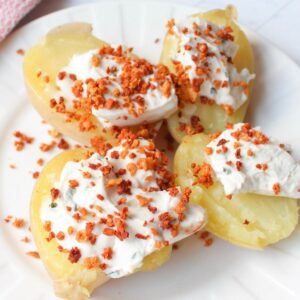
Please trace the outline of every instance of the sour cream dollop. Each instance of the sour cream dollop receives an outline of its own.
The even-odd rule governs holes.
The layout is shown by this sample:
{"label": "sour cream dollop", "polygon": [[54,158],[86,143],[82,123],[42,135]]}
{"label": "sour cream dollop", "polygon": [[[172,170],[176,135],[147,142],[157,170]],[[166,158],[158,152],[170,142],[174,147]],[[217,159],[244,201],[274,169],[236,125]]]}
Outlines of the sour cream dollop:
{"label": "sour cream dollop", "polygon": [[260,131],[259,127],[252,128],[249,124],[239,123],[226,130],[208,144],[206,149],[207,157],[216,177],[223,184],[226,195],[245,193],[254,193],[258,194],[283,196],[296,199],[300,198],[300,166],[295,160],[285,145],[278,143],[275,139],[268,137]]}
{"label": "sour cream dollop", "polygon": [[85,53],[74,55],[67,66],[60,71],[57,76],[56,83],[60,90],[59,95],[63,97],[69,108],[78,107],[78,101],[82,101],[84,107],[90,109],[92,114],[98,119],[103,126],[108,127],[113,125],[120,126],[130,126],[134,125],[154,122],[166,118],[177,109],[177,98],[174,86],[167,68],[161,65],[153,65],[143,59],[136,58],[126,50],[125,52],[120,46],[115,48],[107,47],[92,50]]}
{"label": "sour cream dollop", "polygon": [[188,203],[190,190],[182,190],[178,187],[173,186],[172,175],[166,168],[167,160],[163,153],[155,149],[153,142],[141,139],[123,141],[119,145],[108,150],[104,157],[95,152],[90,157],[77,162],[71,161],[64,166],[59,181],[51,192],[52,196],[41,205],[41,219],[49,227],[50,235],[55,238],[61,247],[70,251],[69,256],[70,261],[84,263],[88,268],[100,267],[107,276],[114,278],[125,276],[133,272],[142,266],[144,258],[151,253],[185,238],[203,227],[206,219],[204,210],[199,206]]}
{"label": "sour cream dollop", "polygon": [[233,64],[233,60],[237,53],[239,46],[234,41],[231,27],[223,27],[207,21],[198,17],[190,17],[180,22],[169,22],[169,32],[175,36],[179,41],[179,49],[172,57],[174,61],[175,69],[181,80],[182,84],[190,84],[194,92],[199,96],[199,100],[206,103],[211,102],[224,107],[228,113],[237,110],[247,100],[249,93],[249,83],[256,77],[245,68],[239,72]]}

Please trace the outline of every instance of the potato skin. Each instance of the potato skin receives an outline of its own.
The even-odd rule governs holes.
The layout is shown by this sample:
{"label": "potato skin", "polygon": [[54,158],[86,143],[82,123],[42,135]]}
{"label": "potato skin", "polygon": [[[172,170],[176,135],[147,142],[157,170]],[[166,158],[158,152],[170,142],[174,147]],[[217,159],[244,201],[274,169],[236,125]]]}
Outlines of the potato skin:
{"label": "potato skin", "polygon": [[[70,150],[63,152],[52,159],[45,167],[39,177],[33,190],[30,209],[30,225],[32,234],[40,256],[47,270],[53,281],[56,295],[65,299],[76,300],[87,299],[94,289],[110,279],[99,269],[88,269],[83,265],[79,263],[71,263],[68,259],[68,254],[64,253],[58,251],[58,244],[54,238],[49,242],[45,240],[49,233],[44,228],[40,216],[40,209],[43,202],[49,199],[50,195],[50,191],[54,183],[59,180],[61,172],[64,166],[68,161],[76,159],[82,160],[88,150],[80,148],[78,149]],[[168,260],[171,254],[171,247],[166,247],[144,258],[144,265],[138,271],[147,271],[154,270]]]}
{"label": "potato skin", "polygon": [[[206,209],[208,216],[207,230],[221,238],[239,246],[257,249],[261,249],[280,240],[288,237],[294,230],[298,222],[298,209],[297,200],[288,198],[272,196],[266,196],[254,194],[244,194],[234,195],[232,199],[228,200],[225,196],[224,190],[221,184],[217,182],[212,186],[208,188],[198,185],[193,186],[193,177],[191,163],[201,164],[205,160],[204,153],[204,148],[209,141],[208,136],[204,134],[196,134],[196,135],[184,137],[175,155],[174,164],[174,171],[178,175],[177,182],[182,188],[188,186],[192,189],[191,200],[192,202],[200,205]],[[249,224],[246,224],[248,220]]]}
{"label": "potato skin", "polygon": [[[44,120],[53,126],[62,133],[82,144],[89,146],[91,145],[91,138],[96,136],[101,138],[105,141],[113,143],[115,140],[117,132],[109,129],[104,129],[98,121],[96,117],[90,115],[88,120],[94,125],[95,129],[84,131],[79,130],[79,122],[75,120],[67,123],[65,114],[58,113],[54,109],[50,107],[50,101],[56,92],[55,78],[60,70],[68,64],[73,55],[83,53],[93,49],[99,49],[109,44],[97,38],[92,35],[92,26],[86,23],[70,23],[58,27],[49,32],[46,36],[41,39],[39,43],[27,51],[24,59],[23,70],[27,92],[32,104]],[[155,135],[160,122],[146,125],[151,134]],[[141,129],[142,126],[131,126],[130,129],[135,132]],[[48,84],[44,79],[46,75],[50,78]],[[133,53],[129,55],[134,57]]]}
{"label": "potato skin", "polygon": [[[230,9],[222,10],[218,9],[202,13],[195,14],[192,16],[202,18],[222,26],[231,26],[233,30],[233,34],[235,38],[235,42],[239,45],[239,49],[233,62],[239,72],[244,68],[248,68],[251,74],[254,70],[254,60],[252,48],[245,34],[234,21],[232,12]],[[196,104],[197,108],[195,113],[200,119],[200,121],[204,128],[204,133],[210,133],[223,130],[227,122],[236,123],[240,122],[244,119],[249,102],[249,98],[233,115],[228,116],[220,106],[215,104],[213,105],[203,104],[196,100]],[[179,46],[179,40],[173,35],[167,33],[165,37],[160,62],[168,66],[171,72],[176,73],[172,62],[172,58],[177,51]],[[175,112],[168,120],[168,126],[170,133],[179,143],[186,134],[186,133],[178,130],[179,124],[178,112]],[[191,89],[183,88],[183,93],[186,94],[192,93]]]}

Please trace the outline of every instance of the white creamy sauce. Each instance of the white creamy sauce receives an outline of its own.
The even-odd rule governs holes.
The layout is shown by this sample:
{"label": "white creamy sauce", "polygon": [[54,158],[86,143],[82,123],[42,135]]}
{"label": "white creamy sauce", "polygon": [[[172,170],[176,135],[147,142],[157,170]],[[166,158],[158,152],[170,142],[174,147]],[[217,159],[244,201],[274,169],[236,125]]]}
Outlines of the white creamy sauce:
{"label": "white creamy sauce", "polygon": [[[137,117],[128,113],[128,109],[123,107],[110,109],[104,108],[92,108],[93,115],[97,117],[100,123],[105,127],[109,127],[113,125],[120,126],[129,126],[146,123],[154,122],[169,117],[177,108],[177,98],[173,84],[170,91],[170,96],[167,97],[163,94],[161,86],[154,80],[154,74],[143,76],[143,81],[152,85],[153,88],[149,88],[145,94],[141,94],[137,93],[131,96],[131,100],[137,97],[142,97],[145,103],[145,111]],[[118,96],[113,95],[113,90],[118,89],[122,92],[121,81],[120,77],[124,63],[120,63],[116,61],[116,57],[108,54],[102,55],[98,54],[99,50],[95,49],[82,54],[78,54],[73,56],[68,66],[61,70],[69,74],[75,74],[78,80],[84,81],[90,78],[96,80],[100,78],[107,78],[109,81],[109,86],[104,99],[112,99],[122,104],[124,103],[122,94]],[[57,78],[56,83],[61,90],[59,95],[64,97],[70,105],[75,97],[72,90],[74,83],[67,75],[62,81]],[[100,66],[94,66],[91,61],[96,55],[100,60]],[[107,68],[116,67],[116,71],[108,74]],[[83,95],[87,96],[87,86],[85,83]],[[139,105],[133,101],[132,102],[138,111]],[[171,76],[167,77],[171,82]]]}
{"label": "white creamy sauce", "polygon": [[[255,143],[255,136],[248,141],[241,139],[238,140],[233,136],[235,131],[242,131],[243,123],[234,125],[233,129],[227,129],[216,139],[211,142],[206,146],[214,151],[211,155],[207,155],[207,159],[212,167],[216,177],[223,185],[226,195],[245,193],[253,193],[265,195],[275,195],[293,198],[300,198],[300,166],[286,149],[280,144],[270,137],[268,142],[260,144]],[[274,184],[279,184],[280,190],[277,194],[274,191]],[[236,163],[239,160],[242,164],[240,171],[237,170]],[[260,128],[257,127],[250,130],[260,132]],[[222,151],[222,146],[227,147],[227,152]],[[241,143],[240,147],[235,146],[236,142]],[[229,165],[225,162],[232,162],[232,165]],[[249,149],[252,154],[254,155],[249,156]],[[236,154],[239,148],[240,153]],[[223,145],[222,141],[227,141]],[[217,153],[218,148],[221,152]]]}
{"label": "white creamy sauce", "polygon": [[[180,39],[178,52],[174,55],[173,59],[181,63],[186,67],[191,66],[186,72],[191,82],[196,78],[206,78],[202,84],[200,89],[199,96],[204,96],[215,101],[216,104],[221,105],[229,105],[236,111],[248,98],[241,87],[234,86],[233,82],[238,81],[242,81],[248,84],[255,76],[250,73],[248,69],[244,69],[238,72],[235,66],[227,61],[227,58],[234,59],[239,47],[239,46],[232,41],[223,39],[221,44],[218,45],[214,43],[217,31],[223,27],[216,25],[198,17],[189,17],[183,21],[175,24],[172,28],[175,34]],[[197,44],[206,44],[209,52],[214,54],[215,56],[207,57],[202,61],[193,61],[192,56],[199,56],[199,51],[197,48]],[[196,74],[196,67],[209,67],[209,76],[204,75],[200,76]],[[228,86],[215,89],[213,82],[216,80],[223,82],[228,81]],[[211,33],[212,37],[207,35],[203,34],[208,25],[212,28]],[[194,34],[193,24],[197,24],[198,29],[201,33],[199,36]],[[186,34],[181,31],[186,28],[189,30]],[[186,46],[192,47],[190,49],[186,50]]]}
{"label": "white creamy sauce", "polygon": [[[107,188],[108,179],[116,178],[116,172],[122,168],[126,169],[128,163],[137,163],[139,159],[145,157],[144,153],[140,153],[135,149],[131,149],[129,153],[135,153],[135,158],[116,159],[111,157],[111,152],[124,150],[121,146],[110,149],[104,158],[95,153],[88,159],[77,162],[68,162],[64,167],[59,180],[55,187],[60,190],[60,196],[56,202],[58,206],[51,208],[51,198],[43,203],[41,209],[41,218],[43,222],[52,221],[52,231],[56,233],[62,230],[66,235],[66,239],[57,241],[60,245],[69,250],[73,247],[78,247],[81,252],[80,263],[85,257],[99,256],[101,263],[105,263],[107,267],[104,271],[107,276],[114,278],[125,276],[133,272],[142,266],[143,258],[157,250],[156,241],[167,241],[171,244],[183,239],[202,228],[205,222],[205,212],[199,205],[186,204],[185,218],[180,224],[180,228],[177,236],[172,236],[170,229],[161,229],[159,217],[162,213],[168,212],[175,220],[177,216],[174,210],[182,196],[179,186],[177,196],[171,196],[167,190],[151,191],[144,191],[143,188],[158,187],[156,180],[162,177],[155,171],[138,169],[134,177],[127,171],[125,175],[120,176],[123,180],[131,180],[131,194],[119,194],[115,188]],[[105,235],[101,232],[106,225],[98,223],[100,218],[107,218],[108,214],[114,215],[122,210],[125,204],[119,204],[118,200],[123,197],[127,197],[128,217],[125,221],[129,237],[121,241],[118,237]],[[88,242],[78,242],[74,235],[67,235],[67,228],[72,225],[76,231],[85,230],[86,222],[97,222],[93,232],[97,235],[97,242],[93,245]],[[77,222],[72,216],[80,206],[90,211],[92,206],[100,206],[103,211],[101,212],[96,209],[91,210],[97,214],[93,217],[88,215],[84,220]],[[113,169],[109,175],[104,176],[101,170],[92,170],[89,165],[100,163]],[[155,213],[151,212],[147,206],[141,206],[136,197],[138,195],[151,199],[150,206],[158,208]],[[111,247],[113,252],[112,259],[105,259],[100,255],[106,247]],[[78,180],[79,186],[75,189],[69,187],[69,180]],[[82,172],[91,172],[92,178],[83,178]],[[135,234],[141,234],[149,237],[146,239],[136,238]],[[104,200],[98,200],[97,194],[103,195]],[[147,145],[148,141],[140,140],[141,145]],[[157,231],[158,235],[153,234],[151,227]],[[72,207],[71,211],[66,210],[67,206]],[[95,185],[90,185],[93,180]],[[153,177],[149,181],[149,176]]]}

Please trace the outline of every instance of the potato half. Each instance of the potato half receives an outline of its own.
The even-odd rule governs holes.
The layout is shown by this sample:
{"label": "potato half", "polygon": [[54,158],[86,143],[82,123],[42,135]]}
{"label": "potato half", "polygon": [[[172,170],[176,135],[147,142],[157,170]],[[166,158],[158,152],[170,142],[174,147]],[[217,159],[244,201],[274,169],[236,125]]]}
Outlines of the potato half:
{"label": "potato half", "polygon": [[193,185],[195,178],[193,175],[191,165],[193,163],[200,164],[205,160],[204,153],[204,147],[208,144],[209,140],[208,136],[204,134],[196,134],[196,135],[184,137],[175,155],[174,168],[177,175],[177,184],[183,187],[189,186],[192,190],[191,201],[200,205],[207,210],[208,217],[207,230],[211,232],[219,237],[239,246],[260,249],[265,247],[289,236],[295,228],[298,222],[298,211],[297,200],[288,198],[272,196],[266,196],[255,194],[246,194],[234,195],[230,201],[226,197],[222,185],[217,182],[208,188],[201,185]]}
{"label": "potato half", "polygon": [[[87,269],[83,264],[77,263],[71,263],[68,259],[68,254],[58,251],[58,242],[53,238],[49,243],[45,238],[50,234],[44,228],[40,216],[40,211],[42,203],[51,197],[50,191],[55,182],[59,180],[61,172],[64,166],[68,161],[76,159],[83,159],[87,150],[81,149],[76,149],[63,152],[54,158],[47,164],[37,181],[32,195],[30,217],[30,221],[31,231],[39,253],[42,260],[47,270],[53,281],[56,295],[65,299],[76,300],[87,299],[95,288],[105,283],[109,278],[99,269]],[[139,271],[145,271],[152,270],[158,267],[169,259],[171,252],[171,246],[162,248],[162,249],[146,257],[145,256],[143,267]]]}
{"label": "potato half", "polygon": [[[254,61],[252,48],[246,36],[236,23],[234,19],[235,17],[232,8],[228,7],[225,11],[219,9],[193,15],[194,17],[198,17],[222,26],[230,26],[233,30],[234,41],[240,47],[233,62],[238,71],[240,71],[244,68],[247,68],[252,74],[254,70]],[[215,132],[223,130],[227,122],[236,123],[241,122],[245,116],[249,101],[249,98],[239,109],[229,116],[221,106],[215,104],[211,105],[202,103],[196,99],[196,109],[193,115],[199,116],[201,124],[204,128],[204,132],[209,133]],[[168,66],[171,72],[175,73],[174,66],[172,60],[178,49],[179,45],[179,40],[175,35],[167,34],[164,41],[160,62]],[[179,119],[178,114],[179,111],[173,114],[168,120],[168,128],[174,138],[179,142],[187,134],[183,131],[179,130]],[[192,89],[189,88],[190,91],[181,91],[185,94],[188,93],[192,93]]]}
{"label": "potato half", "polygon": [[[81,54],[93,49],[101,48],[109,44],[97,38],[92,35],[92,26],[86,23],[70,23],[58,27],[49,32],[46,36],[41,39],[39,43],[26,52],[23,68],[24,76],[28,94],[32,104],[42,117],[46,121],[60,131],[60,132],[85,145],[90,145],[91,138],[95,136],[101,137],[106,141],[112,141],[117,133],[109,129],[104,129],[93,115],[89,115],[87,121],[92,123],[96,127],[92,130],[80,131],[78,121],[73,120],[70,122],[66,122],[66,115],[56,112],[50,105],[50,101],[57,91],[55,81],[59,71],[68,64],[74,54]],[[154,124],[146,125],[150,132],[154,134],[160,126],[159,122]],[[130,128],[136,132],[145,126],[135,126]],[[76,110],[76,113],[83,113]]]}

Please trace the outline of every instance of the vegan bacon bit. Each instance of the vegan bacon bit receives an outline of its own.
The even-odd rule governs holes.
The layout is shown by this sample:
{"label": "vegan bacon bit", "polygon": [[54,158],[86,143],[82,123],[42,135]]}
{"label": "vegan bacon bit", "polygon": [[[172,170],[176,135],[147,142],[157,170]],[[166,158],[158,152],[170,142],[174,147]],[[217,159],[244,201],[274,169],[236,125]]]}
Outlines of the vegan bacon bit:
{"label": "vegan bacon bit", "polygon": [[37,160],[37,164],[40,166],[43,166],[44,162],[45,161],[41,158]]}
{"label": "vegan bacon bit", "polygon": [[145,206],[149,205],[150,202],[154,200],[151,198],[144,197],[140,195],[136,195],[136,197],[139,202],[141,206]]}
{"label": "vegan bacon bit", "polygon": [[193,174],[196,178],[193,184],[199,184],[203,185],[207,188],[213,185],[213,171],[211,165],[205,162],[204,162],[200,165],[192,165]]}
{"label": "vegan bacon bit", "polygon": [[252,157],[254,154],[252,150],[250,149],[247,150],[247,155],[250,157]]}
{"label": "vegan bacon bit", "polygon": [[43,143],[40,145],[40,149],[42,152],[46,152],[50,151],[56,146],[56,142],[54,141],[53,141],[49,144]]}
{"label": "vegan bacon bit", "polygon": [[175,244],[172,245],[172,250],[178,250],[179,249],[179,245],[175,243]]}
{"label": "vegan bacon bit", "polygon": [[19,229],[24,227],[25,225],[25,220],[20,218],[16,218],[13,223],[13,226]]}
{"label": "vegan bacon bit", "polygon": [[279,183],[275,183],[274,185],[273,183],[273,190],[276,196],[277,195],[280,193],[281,189],[281,188]]}
{"label": "vegan bacon bit", "polygon": [[136,238],[146,240],[149,238],[151,237],[148,235],[147,236],[139,233],[138,232],[135,236]]}
{"label": "vegan bacon bit", "polygon": [[36,259],[39,259],[40,257],[39,253],[36,251],[30,251],[26,253],[27,255],[32,257]]}
{"label": "vegan bacon bit", "polygon": [[70,146],[68,142],[64,139],[63,138],[61,139],[60,140],[57,145],[59,149],[61,149],[66,150],[70,148]]}
{"label": "vegan bacon bit", "polygon": [[16,169],[16,165],[15,164],[11,164],[8,166],[12,169]]}
{"label": "vegan bacon bit", "polygon": [[228,200],[232,200],[232,196],[233,198],[232,194],[228,194],[230,195],[226,195],[226,197]]}
{"label": "vegan bacon bit", "polygon": [[17,49],[16,52],[16,54],[23,56],[24,56],[25,52],[25,50],[20,48],[21,49]]}
{"label": "vegan bacon bit", "polygon": [[268,169],[268,165],[266,164],[256,164],[256,168],[262,170],[262,171],[266,171]]}
{"label": "vegan bacon bit", "polygon": [[23,133],[19,131],[15,131],[17,132],[14,132],[14,137],[17,139],[14,143],[15,149],[18,151],[22,151],[24,148],[26,144],[32,144],[34,140],[34,138],[32,137],[30,137]]}
{"label": "vegan bacon bit", "polygon": [[50,129],[52,130],[48,130],[49,137],[50,136],[53,138],[59,138],[61,135],[61,133],[55,129]]}
{"label": "vegan bacon bit", "polygon": [[60,195],[59,189],[53,188],[50,190],[51,197],[53,202],[54,201],[59,197],[59,193]]}
{"label": "vegan bacon bit", "polygon": [[69,187],[71,188],[75,188],[79,186],[79,182],[76,180],[69,180]]}
{"label": "vegan bacon bit", "polygon": [[27,237],[25,237],[20,240],[25,243],[30,243],[31,240]]}
{"label": "vegan bacon bit", "polygon": [[68,258],[71,263],[77,263],[81,257],[81,251],[76,247],[74,247],[70,250]]}
{"label": "vegan bacon bit", "polygon": [[205,242],[204,246],[206,247],[210,247],[213,243],[213,239],[212,238],[208,238],[210,239],[205,240]]}
{"label": "vegan bacon bit", "polygon": [[86,257],[83,262],[84,265],[87,269],[100,268],[101,264],[100,263],[99,257],[98,256],[95,256],[91,257]]}
{"label": "vegan bacon bit", "polygon": [[40,173],[37,171],[36,171],[32,173],[32,177],[35,179],[37,179],[39,177]]}
{"label": "vegan bacon bit", "polygon": [[250,223],[246,218],[243,222],[244,226],[245,225],[251,224]]}
{"label": "vegan bacon bit", "polygon": [[112,258],[113,252],[111,247],[106,247],[108,248],[104,248],[102,255],[103,258],[109,260],[113,259]]}
{"label": "vegan bacon bit", "polygon": [[210,236],[210,233],[208,231],[204,231],[200,233],[199,239],[203,241],[205,247],[209,247],[210,246],[213,244],[213,240]]}

